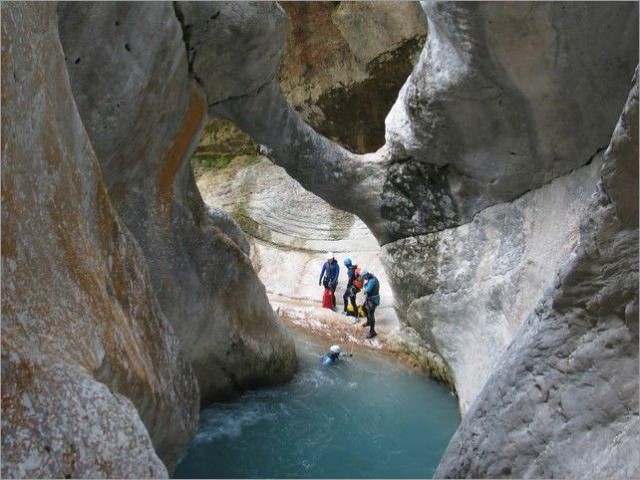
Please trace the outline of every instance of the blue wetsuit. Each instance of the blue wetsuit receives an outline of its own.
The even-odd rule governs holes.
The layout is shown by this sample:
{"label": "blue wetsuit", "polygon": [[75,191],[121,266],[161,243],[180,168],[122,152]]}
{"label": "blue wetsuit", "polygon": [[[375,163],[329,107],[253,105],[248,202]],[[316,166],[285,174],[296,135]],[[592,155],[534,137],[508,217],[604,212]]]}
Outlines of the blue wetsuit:
{"label": "blue wetsuit", "polygon": [[340,355],[339,351],[338,353],[329,352],[322,357],[322,362],[325,366],[326,365],[333,363],[337,361]]}
{"label": "blue wetsuit", "polygon": [[332,293],[333,306],[335,307],[336,303],[335,295],[335,291],[337,287],[338,282],[339,270],[340,270],[338,262],[334,259],[330,264],[329,261],[325,262],[322,268],[319,280],[319,284],[323,284],[325,287],[330,289]]}
{"label": "blue wetsuit", "polygon": [[369,274],[363,289],[367,296],[364,305],[367,316],[367,322],[364,324],[369,326],[370,328],[368,336],[372,337],[378,334],[375,331],[375,318],[374,314],[376,307],[380,304],[379,285],[378,279],[373,274]]}

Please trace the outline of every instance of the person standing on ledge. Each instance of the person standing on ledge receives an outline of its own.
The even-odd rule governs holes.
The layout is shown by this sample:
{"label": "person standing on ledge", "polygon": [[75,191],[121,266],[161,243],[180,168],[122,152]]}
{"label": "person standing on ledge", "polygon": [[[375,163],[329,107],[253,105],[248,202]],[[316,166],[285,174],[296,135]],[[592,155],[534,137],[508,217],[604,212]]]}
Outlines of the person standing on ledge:
{"label": "person standing on ledge", "polygon": [[[358,317],[358,308],[356,304],[356,296],[362,287],[362,284],[357,284],[357,280],[360,274],[360,270],[357,264],[353,264],[350,258],[346,258],[343,263],[347,268],[347,285],[343,296],[344,306],[343,315],[353,316]],[[348,312],[348,302],[349,300],[353,308],[353,312]]]}
{"label": "person standing on ledge", "polygon": [[333,253],[329,252],[327,255],[327,261],[323,265],[320,276],[319,284],[331,290],[332,294],[333,307],[335,308],[336,304],[335,291],[337,287],[339,272],[339,265],[335,258]]}
{"label": "person standing on ledge", "polygon": [[364,285],[363,290],[366,296],[365,302],[363,307],[367,316],[367,321],[362,325],[371,327],[366,337],[367,338],[374,338],[377,334],[375,330],[375,317],[374,315],[376,307],[380,304],[379,283],[377,277],[365,270],[361,274],[361,278],[364,279]]}

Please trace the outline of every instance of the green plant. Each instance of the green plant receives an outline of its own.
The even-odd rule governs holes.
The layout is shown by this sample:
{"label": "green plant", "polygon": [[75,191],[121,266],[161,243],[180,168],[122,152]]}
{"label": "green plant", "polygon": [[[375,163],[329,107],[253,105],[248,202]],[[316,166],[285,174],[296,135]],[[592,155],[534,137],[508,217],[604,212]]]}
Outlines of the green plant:
{"label": "green plant", "polygon": [[218,156],[208,155],[195,155],[191,157],[191,163],[193,168],[197,170],[222,169],[228,167],[232,160],[230,156],[226,154],[223,154]]}
{"label": "green plant", "polygon": [[222,169],[227,167],[231,161],[231,159],[228,155],[224,154],[220,156],[214,161],[212,166],[217,169]]}

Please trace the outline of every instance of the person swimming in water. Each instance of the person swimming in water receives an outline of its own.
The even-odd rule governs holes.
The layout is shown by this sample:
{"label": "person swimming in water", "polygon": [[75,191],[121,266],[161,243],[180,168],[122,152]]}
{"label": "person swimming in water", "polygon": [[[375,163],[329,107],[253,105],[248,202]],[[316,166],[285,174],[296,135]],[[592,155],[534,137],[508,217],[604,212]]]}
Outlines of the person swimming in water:
{"label": "person swimming in water", "polygon": [[[322,358],[322,363],[326,365],[327,364],[335,363],[339,359],[341,355],[343,356],[348,355],[342,352],[339,345],[331,345],[329,352],[325,354]],[[351,354],[348,354],[349,357],[353,356],[352,352]]]}

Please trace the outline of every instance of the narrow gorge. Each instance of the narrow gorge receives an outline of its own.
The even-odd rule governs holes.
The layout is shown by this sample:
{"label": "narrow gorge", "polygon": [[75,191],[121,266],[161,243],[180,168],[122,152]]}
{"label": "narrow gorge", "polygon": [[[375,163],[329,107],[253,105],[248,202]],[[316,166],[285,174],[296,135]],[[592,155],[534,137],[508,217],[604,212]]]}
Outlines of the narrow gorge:
{"label": "narrow gorge", "polygon": [[[268,387],[294,385],[309,356],[297,348],[299,330],[353,345],[406,364],[447,386],[456,395],[461,421],[435,471],[436,478],[635,478],[640,476],[638,253],[638,4],[634,2],[2,2],[1,248],[2,252],[2,477],[7,478],[165,478],[172,475],[197,429],[201,408]],[[340,315],[343,283],[339,284],[337,312],[320,308],[319,270],[329,251],[341,261],[348,257],[379,276],[383,302],[376,311],[378,338],[365,340],[363,330]]]}

